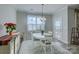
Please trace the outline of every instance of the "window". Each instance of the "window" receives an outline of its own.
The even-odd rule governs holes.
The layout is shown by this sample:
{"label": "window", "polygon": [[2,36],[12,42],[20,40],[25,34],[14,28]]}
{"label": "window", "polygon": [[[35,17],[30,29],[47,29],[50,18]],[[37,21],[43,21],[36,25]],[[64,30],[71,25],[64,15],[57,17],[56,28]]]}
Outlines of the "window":
{"label": "window", "polygon": [[55,18],[53,25],[54,23],[54,37],[58,39],[58,40],[62,40],[63,38],[63,21],[61,15],[60,17],[56,17],[56,20]]}
{"label": "window", "polygon": [[34,31],[38,30],[41,31],[39,30],[44,30],[45,24],[45,22],[42,22],[40,19],[41,16],[37,16],[30,15],[28,16],[27,17],[28,30],[30,31]]}
{"label": "window", "polygon": [[56,29],[61,29],[61,24],[62,26],[61,20],[60,22],[59,20],[55,22]]}

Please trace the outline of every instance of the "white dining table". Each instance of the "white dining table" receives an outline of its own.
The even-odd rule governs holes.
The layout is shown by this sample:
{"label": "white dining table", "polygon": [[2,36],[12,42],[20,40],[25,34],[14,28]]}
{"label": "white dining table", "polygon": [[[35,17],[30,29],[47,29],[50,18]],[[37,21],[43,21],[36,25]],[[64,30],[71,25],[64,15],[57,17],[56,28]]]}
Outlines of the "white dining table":
{"label": "white dining table", "polygon": [[34,33],[32,34],[33,40],[35,39],[38,40],[44,40],[45,38],[45,36],[40,33]]}
{"label": "white dining table", "polygon": [[[41,33],[33,33],[32,35],[33,35],[33,41],[38,40],[38,42],[40,42],[41,43],[41,47],[44,49],[44,53],[47,53],[47,50],[46,50],[47,48],[46,47],[50,46],[50,48],[51,50],[50,50],[52,54],[52,45],[51,44],[48,44],[49,45],[45,44],[45,41],[47,37],[46,37],[46,35],[49,36],[49,38],[51,38],[52,39],[52,37],[51,34],[48,33],[44,33],[43,35]],[[51,37],[50,37],[51,36]],[[52,42],[52,41],[51,42]]]}
{"label": "white dining table", "polygon": [[52,37],[50,33],[44,33],[43,35],[40,33],[33,33],[32,35],[34,41],[34,39],[41,40],[45,40],[46,36],[45,38],[45,35],[50,36]]}

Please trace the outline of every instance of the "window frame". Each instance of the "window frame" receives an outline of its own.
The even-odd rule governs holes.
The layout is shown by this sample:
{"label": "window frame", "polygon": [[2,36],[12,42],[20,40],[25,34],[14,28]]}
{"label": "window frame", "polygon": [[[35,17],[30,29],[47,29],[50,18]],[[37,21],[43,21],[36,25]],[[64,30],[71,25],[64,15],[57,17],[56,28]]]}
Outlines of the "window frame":
{"label": "window frame", "polygon": [[[45,29],[45,22],[40,24],[37,24],[38,22],[37,22],[37,18],[40,18],[41,16],[40,15],[27,15],[27,27],[28,27],[28,31],[40,31]],[[28,24],[28,19],[29,19],[29,17],[35,17],[36,20],[36,24]],[[30,27],[28,27],[28,25],[31,25],[32,26],[32,29],[31,30],[29,29]],[[35,27],[37,28],[35,30],[33,29],[34,27],[33,25],[36,25]],[[42,25],[44,26],[44,28],[42,28]],[[38,27],[38,26],[40,26]],[[39,28],[39,29],[38,29]]]}

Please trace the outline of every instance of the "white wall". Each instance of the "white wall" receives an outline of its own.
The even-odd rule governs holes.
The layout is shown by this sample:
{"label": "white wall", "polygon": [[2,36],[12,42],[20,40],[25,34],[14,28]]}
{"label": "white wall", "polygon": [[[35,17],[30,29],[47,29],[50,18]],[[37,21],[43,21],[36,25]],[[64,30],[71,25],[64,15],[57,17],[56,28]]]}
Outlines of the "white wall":
{"label": "white wall", "polygon": [[52,31],[52,15],[48,15],[44,17],[46,17],[45,29],[45,32]]}
{"label": "white wall", "polygon": [[19,11],[17,11],[16,14],[16,20],[17,24],[16,28],[17,26],[16,31],[19,32],[24,33],[24,40],[28,39],[27,38],[27,23],[26,19],[27,19],[26,13]]}
{"label": "white wall", "polygon": [[70,44],[71,36],[72,27],[75,27],[75,18],[74,9],[73,9],[69,7],[68,10],[68,41]]}
{"label": "white wall", "polygon": [[16,13],[16,17],[17,21],[16,19],[17,23],[17,31],[20,32],[24,32],[24,27],[25,17],[25,13],[17,11]]}
{"label": "white wall", "polygon": [[[59,40],[67,44],[68,44],[68,9],[69,8],[65,7],[63,8],[62,8],[58,10],[54,13],[52,17],[53,19],[53,27],[52,25],[53,29],[53,33],[55,33],[53,35],[55,36],[56,29],[55,31],[54,26],[56,20],[62,20],[62,30],[58,32],[63,34],[61,34],[61,39],[57,39]],[[56,36],[55,38],[57,38]]]}
{"label": "white wall", "polygon": [[12,22],[16,23],[16,13],[15,8],[12,7],[8,5],[0,5],[0,27],[2,28],[0,33],[1,35],[2,36],[7,34],[6,31],[5,26],[4,28],[4,23],[8,22]]}

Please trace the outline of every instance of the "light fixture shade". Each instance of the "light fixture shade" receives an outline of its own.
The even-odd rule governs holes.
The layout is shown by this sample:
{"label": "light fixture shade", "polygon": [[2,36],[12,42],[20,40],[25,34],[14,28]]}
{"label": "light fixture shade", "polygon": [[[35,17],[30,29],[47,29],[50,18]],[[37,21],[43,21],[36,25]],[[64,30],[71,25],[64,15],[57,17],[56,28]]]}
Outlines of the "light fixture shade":
{"label": "light fixture shade", "polygon": [[47,21],[46,20],[46,19],[43,14],[44,4],[42,4],[42,17],[39,19],[43,22]]}
{"label": "light fixture shade", "polygon": [[46,18],[45,17],[41,17],[40,20],[44,22],[46,21]]}

